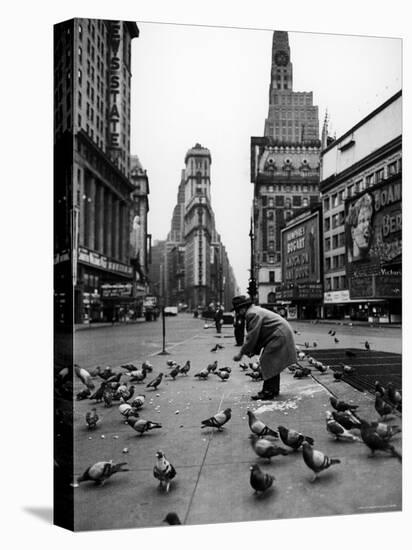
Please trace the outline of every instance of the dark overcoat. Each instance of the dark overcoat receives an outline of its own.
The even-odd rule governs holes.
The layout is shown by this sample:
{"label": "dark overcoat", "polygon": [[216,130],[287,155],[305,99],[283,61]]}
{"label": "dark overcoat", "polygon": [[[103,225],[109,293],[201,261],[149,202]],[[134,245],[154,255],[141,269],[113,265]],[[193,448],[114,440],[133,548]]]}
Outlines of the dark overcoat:
{"label": "dark overcoat", "polygon": [[297,362],[296,348],[293,331],[286,319],[274,312],[252,304],[247,310],[245,315],[247,333],[246,340],[241,349],[241,353],[250,356],[261,354],[260,359],[260,363],[263,379],[266,380],[275,376],[288,366]]}

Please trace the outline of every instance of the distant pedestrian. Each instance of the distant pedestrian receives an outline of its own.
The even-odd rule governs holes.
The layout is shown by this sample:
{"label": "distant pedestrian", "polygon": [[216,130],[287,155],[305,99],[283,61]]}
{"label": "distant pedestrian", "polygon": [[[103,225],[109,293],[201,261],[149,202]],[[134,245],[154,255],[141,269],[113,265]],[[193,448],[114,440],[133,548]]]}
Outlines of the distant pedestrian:
{"label": "distant pedestrian", "polygon": [[214,317],[216,329],[217,333],[220,335],[223,322],[223,310],[219,303],[218,302],[215,312]]}
{"label": "distant pedestrian", "polygon": [[240,361],[244,355],[251,356],[260,354],[260,364],[263,381],[263,389],[251,399],[265,399],[269,400],[279,395],[280,381],[280,372],[284,369],[297,361],[296,350],[293,331],[287,321],[278,314],[253,304],[251,298],[243,295],[234,297],[232,301],[236,314],[244,317],[247,331],[246,340],[237,354],[233,357],[233,361]]}
{"label": "distant pedestrian", "polygon": [[234,333],[236,342],[235,346],[242,346],[244,342],[245,321],[245,317],[241,315],[239,315],[235,310],[234,321]]}

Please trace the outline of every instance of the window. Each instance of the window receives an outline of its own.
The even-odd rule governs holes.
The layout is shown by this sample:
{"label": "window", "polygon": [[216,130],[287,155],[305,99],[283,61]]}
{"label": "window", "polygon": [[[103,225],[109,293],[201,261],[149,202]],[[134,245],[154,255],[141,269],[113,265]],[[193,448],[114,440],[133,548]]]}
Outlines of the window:
{"label": "window", "polygon": [[78,69],[78,81],[81,86],[82,83],[82,73],[81,69]]}
{"label": "window", "polygon": [[294,195],[292,198],[292,203],[294,207],[300,207],[301,205],[301,196]]}
{"label": "window", "polygon": [[339,266],[339,257],[337,256],[333,256],[332,261],[332,267],[333,269],[337,269]]}
{"label": "window", "polygon": [[274,283],[275,281],[275,272],[273,271],[269,271],[269,281],[270,283]]}
{"label": "window", "polygon": [[325,211],[329,210],[330,204],[330,198],[328,197],[326,197],[323,202],[324,209]]}
{"label": "window", "polygon": [[81,127],[82,121],[81,116],[82,115],[78,114],[78,126]]}
{"label": "window", "polygon": [[339,288],[339,277],[333,277],[333,289],[338,290]]}
{"label": "window", "polygon": [[338,198],[338,194],[334,194],[333,196],[332,194],[332,208],[333,208],[337,207],[339,203]]}
{"label": "window", "polygon": [[376,172],[376,183],[380,183],[384,178],[384,167]]}
{"label": "window", "polygon": [[330,257],[326,257],[325,260],[325,268],[328,272],[330,270],[331,266],[331,259]]}
{"label": "window", "polygon": [[273,254],[269,254],[269,260],[268,260],[270,264],[274,264],[275,260],[275,258]]}
{"label": "window", "polygon": [[330,291],[331,289],[331,278],[326,278],[326,291]]}
{"label": "window", "polygon": [[333,238],[332,243],[333,241],[333,248],[338,248],[338,235],[334,235]]}
{"label": "window", "polygon": [[275,205],[278,207],[283,207],[284,205],[284,196],[280,195],[277,195],[275,198]]}
{"label": "window", "polygon": [[276,300],[276,294],[274,292],[270,292],[268,295],[268,303],[274,303]]}
{"label": "window", "polygon": [[329,251],[331,247],[331,240],[329,237],[325,239],[325,251]]}
{"label": "window", "polygon": [[329,231],[330,229],[330,218],[328,217],[326,218],[325,219],[325,231]]}
{"label": "window", "polygon": [[78,52],[79,62],[82,63],[82,49],[80,45],[78,48]]}
{"label": "window", "polygon": [[81,41],[83,36],[82,27],[81,23],[80,25],[79,23],[78,28],[79,40]]}
{"label": "window", "polygon": [[274,249],[274,240],[269,240],[268,247],[270,251],[273,251]]}
{"label": "window", "polygon": [[78,105],[81,109],[82,105],[82,95],[80,91],[78,93]]}
{"label": "window", "polygon": [[346,280],[346,276],[344,275],[342,276],[340,276],[340,287],[341,289],[345,289],[347,285]]}
{"label": "window", "polygon": [[397,163],[396,161],[389,164],[388,165],[388,176],[391,176],[396,174],[397,172]]}
{"label": "window", "polygon": [[375,174],[371,174],[367,176],[366,177],[366,186],[367,188],[373,185],[374,181]]}

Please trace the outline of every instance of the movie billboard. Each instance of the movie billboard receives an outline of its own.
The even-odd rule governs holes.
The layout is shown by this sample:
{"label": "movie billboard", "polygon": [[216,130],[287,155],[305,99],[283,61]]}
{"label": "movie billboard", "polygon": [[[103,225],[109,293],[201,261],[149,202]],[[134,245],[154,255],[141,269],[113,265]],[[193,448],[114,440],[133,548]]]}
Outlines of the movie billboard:
{"label": "movie billboard", "polygon": [[309,216],[302,220],[302,219],[282,230],[282,279],[283,287],[287,287],[292,284],[295,287],[294,298],[314,298],[322,295],[321,280],[320,251],[319,226],[319,212],[315,212]]}
{"label": "movie billboard", "polygon": [[[393,295],[394,291],[388,283],[388,277],[393,281],[400,295],[399,285],[401,277],[400,273],[402,257],[402,211],[401,207],[402,193],[401,179],[386,181],[367,190],[353,199],[345,202],[345,218],[347,273],[352,298],[357,297],[380,297]],[[381,285],[379,280],[385,276],[385,284]]]}

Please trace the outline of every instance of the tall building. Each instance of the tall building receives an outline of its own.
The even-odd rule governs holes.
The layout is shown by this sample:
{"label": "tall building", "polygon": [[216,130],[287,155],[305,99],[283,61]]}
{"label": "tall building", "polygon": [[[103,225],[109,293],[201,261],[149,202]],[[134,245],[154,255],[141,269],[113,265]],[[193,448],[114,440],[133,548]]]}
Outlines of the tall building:
{"label": "tall building", "polygon": [[399,91],[325,148],[321,155],[321,188],[323,211],[324,287],[324,313],[327,318],[348,318],[378,323],[400,322],[402,303],[402,91]]}
{"label": "tall building", "polygon": [[[211,203],[211,188],[210,167],[212,161],[210,151],[198,144],[189,149],[185,157],[185,167],[182,171],[177,197],[177,202],[173,211],[171,227],[163,247],[162,284],[165,305],[185,305],[191,310],[199,306],[206,307],[212,303],[221,302],[227,310],[231,308],[231,300],[237,289],[236,281],[228,257],[227,252],[216,229],[214,215]],[[156,273],[161,271],[156,266]]]}
{"label": "tall building", "polygon": [[[57,321],[69,324],[73,321],[70,304],[71,288],[74,287],[74,300],[75,322],[87,322],[112,318],[120,310],[125,309],[133,298],[133,269],[130,263],[130,196],[135,189],[130,180],[130,98],[131,72],[131,40],[140,34],[134,22],[83,19],[77,18],[55,25],[54,30],[54,120],[55,248],[55,284]],[[102,287],[111,289],[103,294]]]}
{"label": "tall building", "polygon": [[293,92],[293,68],[288,37],[288,33],[283,31],[273,31],[271,78],[269,89],[269,107],[264,129],[264,137],[251,137],[251,181],[254,187],[253,214],[252,218],[254,239],[252,277],[257,283],[258,300],[260,304],[272,309],[283,305],[284,300],[277,294],[282,284],[281,230],[289,219],[300,209],[316,204],[319,200],[319,161],[320,151],[318,107],[313,105],[313,92]]}

